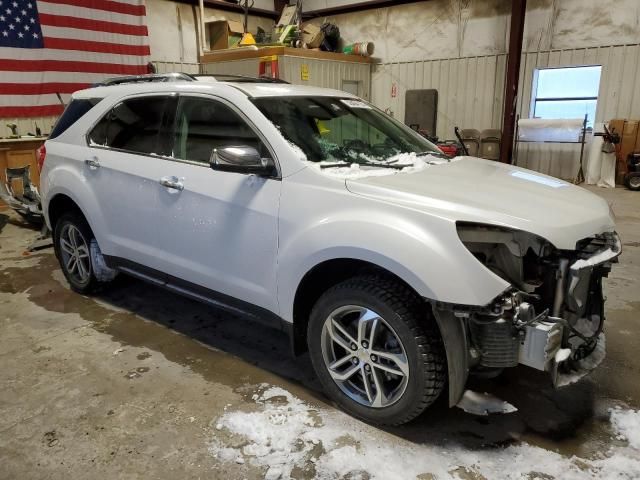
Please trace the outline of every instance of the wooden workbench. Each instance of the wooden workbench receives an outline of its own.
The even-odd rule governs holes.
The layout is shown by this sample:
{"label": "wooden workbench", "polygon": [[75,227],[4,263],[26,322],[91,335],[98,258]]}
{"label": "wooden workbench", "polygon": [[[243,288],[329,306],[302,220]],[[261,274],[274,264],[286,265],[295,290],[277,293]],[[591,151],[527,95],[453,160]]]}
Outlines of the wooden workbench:
{"label": "wooden workbench", "polygon": [[330,52],[308,49],[294,48],[282,46],[267,46],[263,47],[237,47],[226,49],[208,51],[199,57],[201,63],[219,62],[263,57],[268,56],[288,56],[301,57],[313,59],[338,61],[360,63],[375,63],[371,57],[364,57],[356,55],[349,55],[342,53]]}
{"label": "wooden workbench", "polygon": [[[36,149],[40,147],[46,139],[46,137],[29,137],[25,138],[6,138],[0,139],[0,182],[6,183],[6,173],[5,171],[7,167],[11,168],[22,167],[26,165],[30,165],[30,177],[33,184],[39,187],[40,183],[39,178],[39,172],[36,159]],[[20,191],[22,186],[16,185],[17,190]]]}

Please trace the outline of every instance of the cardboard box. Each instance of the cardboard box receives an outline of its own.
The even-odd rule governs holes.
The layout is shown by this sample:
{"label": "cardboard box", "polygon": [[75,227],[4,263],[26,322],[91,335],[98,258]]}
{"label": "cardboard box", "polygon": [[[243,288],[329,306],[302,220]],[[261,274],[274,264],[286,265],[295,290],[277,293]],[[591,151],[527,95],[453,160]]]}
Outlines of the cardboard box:
{"label": "cardboard box", "polygon": [[324,38],[324,34],[320,28],[313,24],[309,23],[302,26],[302,41],[306,44],[308,48],[319,48]]}
{"label": "cardboard box", "polygon": [[243,32],[243,23],[231,20],[218,20],[216,21],[206,22],[205,24],[209,37],[209,50],[215,50],[224,49],[236,46],[242,38]]}

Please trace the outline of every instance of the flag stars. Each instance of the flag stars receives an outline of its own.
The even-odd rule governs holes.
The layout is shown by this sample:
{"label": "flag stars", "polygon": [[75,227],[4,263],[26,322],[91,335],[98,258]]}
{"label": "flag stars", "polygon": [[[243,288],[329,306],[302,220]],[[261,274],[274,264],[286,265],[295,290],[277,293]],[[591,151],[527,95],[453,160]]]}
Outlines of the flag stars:
{"label": "flag stars", "polygon": [[10,8],[6,8],[8,9],[5,9],[5,12],[8,14],[6,15],[10,15],[12,11]]}
{"label": "flag stars", "polygon": [[33,38],[35,39],[39,38],[39,35],[38,34],[34,32],[33,34]]}
{"label": "flag stars", "polygon": [[18,32],[18,36],[19,38],[23,38],[24,36],[25,35],[21,32]]}
{"label": "flag stars", "polygon": [[12,4],[14,8],[17,8],[18,6],[18,4],[15,0]]}
{"label": "flag stars", "polygon": [[32,3],[28,3],[27,6],[29,9],[33,8],[33,7]]}
{"label": "flag stars", "polygon": [[5,37],[9,36],[8,35],[8,33],[6,30],[2,32],[2,35]]}
{"label": "flag stars", "polygon": [[15,19],[16,23],[20,23],[21,21],[20,17],[15,17]]}
{"label": "flag stars", "polygon": [[0,21],[4,22],[6,17],[2,15],[0,15]]}
{"label": "flag stars", "polygon": [[23,16],[26,16],[27,15],[27,11],[23,9],[21,12]]}
{"label": "flag stars", "polygon": [[24,25],[24,29],[25,31],[29,31],[30,29],[31,28],[27,25]]}
{"label": "flag stars", "polygon": [[34,18],[30,18],[30,23],[34,24],[35,23],[35,19]]}
{"label": "flag stars", "polygon": [[12,24],[10,24],[9,27],[10,30],[14,30],[15,28],[16,27]]}

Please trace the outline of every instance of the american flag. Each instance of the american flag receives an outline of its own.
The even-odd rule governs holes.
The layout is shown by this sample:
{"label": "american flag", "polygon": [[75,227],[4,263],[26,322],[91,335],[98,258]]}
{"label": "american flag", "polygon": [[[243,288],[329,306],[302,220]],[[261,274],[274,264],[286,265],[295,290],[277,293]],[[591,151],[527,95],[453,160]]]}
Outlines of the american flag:
{"label": "american flag", "polygon": [[150,53],[144,0],[0,0],[0,117],[30,117],[56,115],[61,113],[63,109],[57,94],[66,102],[71,93],[111,76],[146,73]]}

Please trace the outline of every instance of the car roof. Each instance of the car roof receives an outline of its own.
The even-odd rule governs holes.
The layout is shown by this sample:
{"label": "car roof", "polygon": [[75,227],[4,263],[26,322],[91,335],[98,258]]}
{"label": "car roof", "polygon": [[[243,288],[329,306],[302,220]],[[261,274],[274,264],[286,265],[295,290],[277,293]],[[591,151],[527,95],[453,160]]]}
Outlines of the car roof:
{"label": "car roof", "polygon": [[273,83],[222,82],[208,79],[199,81],[151,82],[127,83],[105,86],[100,86],[78,91],[73,94],[73,99],[105,98],[112,95],[122,96],[131,94],[180,92],[209,93],[223,92],[228,89],[240,90],[250,97],[319,96],[350,98],[358,98],[351,94],[343,91],[312,86]]}

